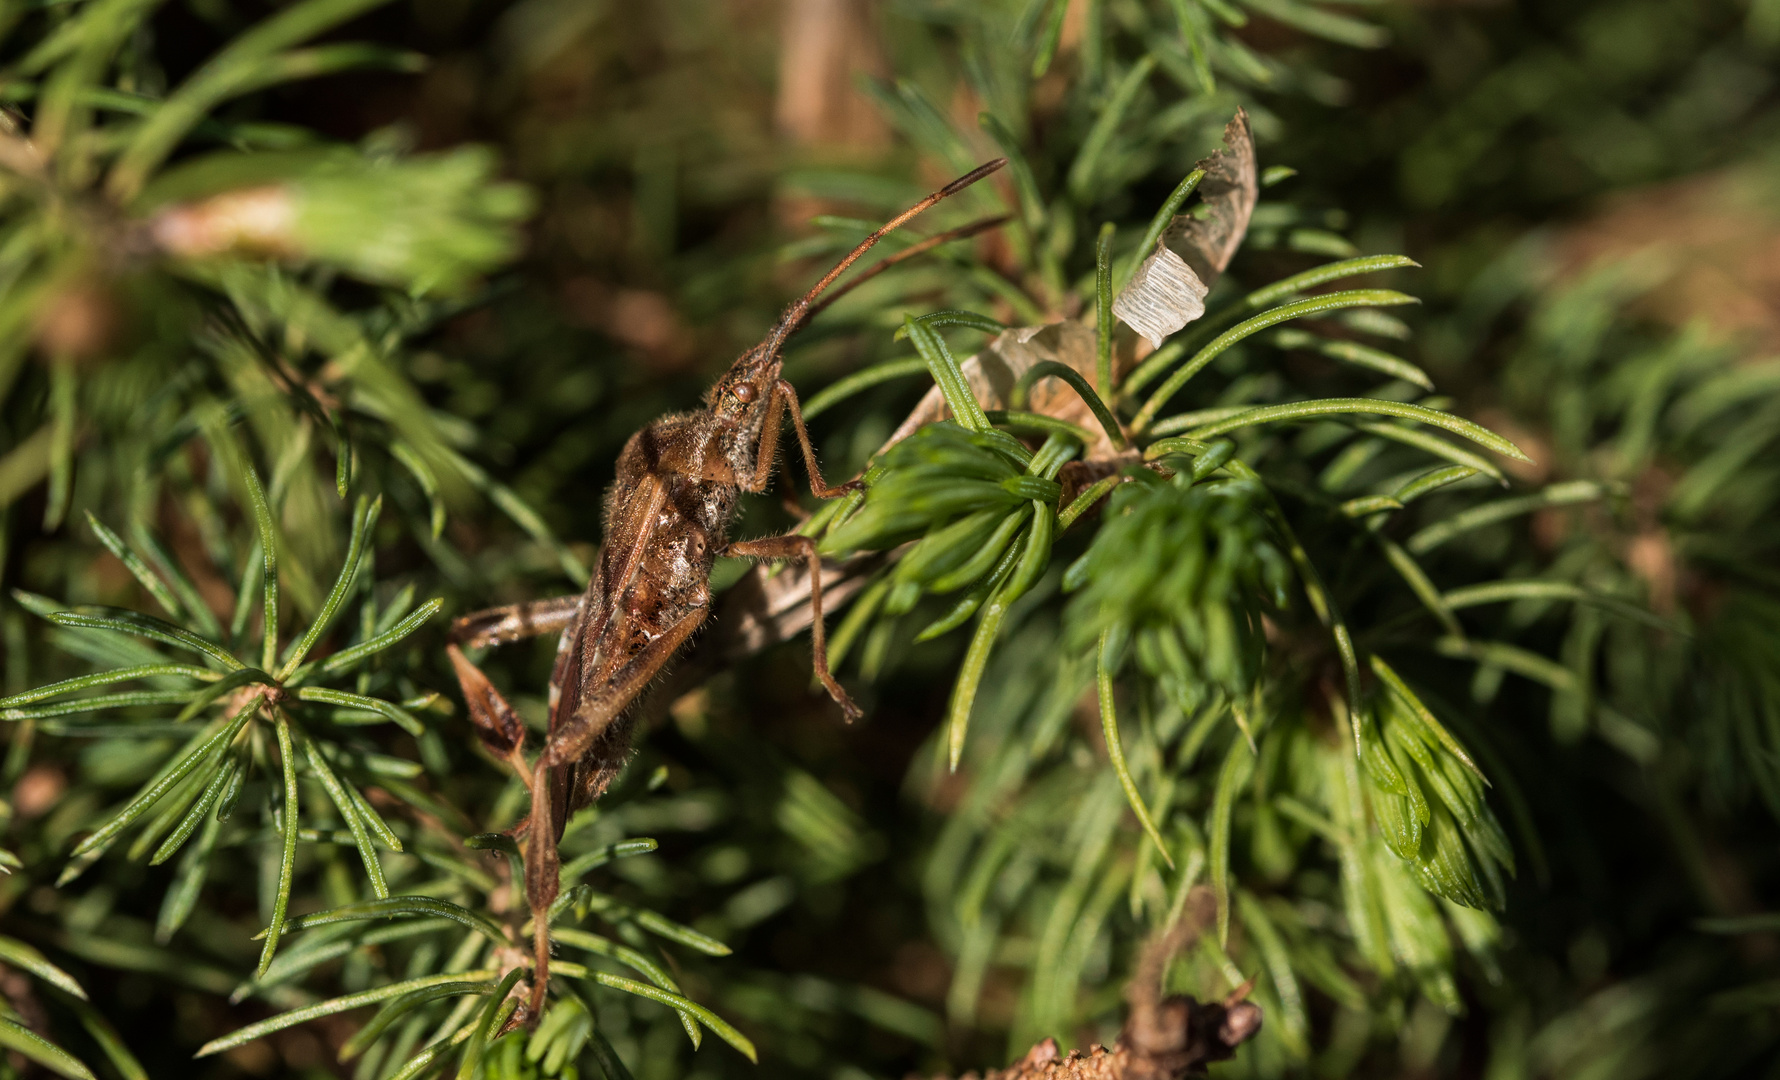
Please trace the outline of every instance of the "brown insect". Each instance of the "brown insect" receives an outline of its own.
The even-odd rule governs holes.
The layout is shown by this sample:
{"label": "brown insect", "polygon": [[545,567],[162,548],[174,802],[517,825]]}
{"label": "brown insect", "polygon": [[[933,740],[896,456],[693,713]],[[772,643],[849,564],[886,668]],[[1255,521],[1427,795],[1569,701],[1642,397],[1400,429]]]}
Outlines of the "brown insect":
{"label": "brown insect", "polygon": [[[531,815],[512,832],[525,835],[526,892],[535,922],[535,966],[528,1015],[538,1016],[548,986],[549,932],[547,912],[560,891],[558,843],[569,816],[602,795],[624,764],[629,742],[626,709],[708,617],[711,608],[710,573],[718,555],[803,561],[809,567],[814,672],[851,721],[861,713],[827,668],[819,559],[814,540],[797,534],[733,542],[727,537],[741,491],[761,492],[771,480],[783,418],[789,414],[816,497],[833,498],[855,488],[856,481],[830,487],[822,478],[793,387],[780,376],[784,340],[825,305],[895,263],[1004,221],[990,218],[937,235],[881,261],[821,301],[816,300],[851,265],[893,229],[1006,164],[1002,158],[974,170],[921,201],[870,235],[789,309],[763,341],[737,359],[706,395],[706,409],[659,419],[630,438],[617,460],[616,481],[606,497],[606,535],[598,566],[584,594],[497,608],[454,621],[449,654],[478,734],[491,751],[508,760],[532,791]],[[458,646],[486,646],[555,632],[562,635],[551,681],[547,740],[533,762],[526,763],[524,726],[500,693]]]}

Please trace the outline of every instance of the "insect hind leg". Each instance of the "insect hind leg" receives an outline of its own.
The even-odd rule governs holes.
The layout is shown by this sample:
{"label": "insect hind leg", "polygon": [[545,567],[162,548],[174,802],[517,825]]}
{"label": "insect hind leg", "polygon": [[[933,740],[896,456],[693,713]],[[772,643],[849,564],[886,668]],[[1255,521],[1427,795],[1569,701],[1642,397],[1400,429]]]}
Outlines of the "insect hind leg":
{"label": "insect hind leg", "polygon": [[631,656],[596,689],[588,693],[558,720],[553,722],[548,745],[541,760],[554,766],[567,765],[583,758],[709,615],[709,607],[694,607]]}
{"label": "insect hind leg", "polygon": [[531,601],[477,611],[453,620],[448,636],[452,643],[473,648],[485,647],[561,632],[573,625],[583,599],[581,593],[538,601]]}
{"label": "insect hind leg", "polygon": [[466,657],[460,646],[481,647],[562,632],[573,625],[581,608],[582,596],[576,595],[486,609],[452,621],[447,652],[464,698],[469,716],[482,741],[492,753],[507,760],[523,780],[530,776],[522,755],[526,727],[504,697],[476,664]]}
{"label": "insect hind leg", "polygon": [[496,756],[509,761],[523,779],[529,774],[522,754],[525,735],[524,724],[504,697],[483,672],[467,658],[456,644],[449,644],[447,652],[460,685],[470,719],[484,745]]}
{"label": "insect hind leg", "polygon": [[548,752],[540,755],[531,775],[532,810],[524,855],[525,886],[534,926],[534,967],[529,1005],[532,1016],[541,1016],[549,982],[550,936],[550,909],[560,892],[560,856],[556,831],[550,827],[553,810]]}
{"label": "insect hind leg", "polygon": [[[568,775],[578,766],[591,772],[591,785],[603,789],[623,762],[623,736],[605,739],[643,689],[708,616],[709,608],[695,607],[619,666],[597,691],[586,696],[554,724],[548,743],[533,765],[530,776],[532,804],[524,856],[527,899],[534,918],[534,974],[530,1005],[535,1015],[542,1009],[549,978],[549,910],[561,891],[559,837],[575,796],[562,788],[576,779]],[[582,761],[597,749],[594,760]],[[553,783],[553,773],[562,779]]]}

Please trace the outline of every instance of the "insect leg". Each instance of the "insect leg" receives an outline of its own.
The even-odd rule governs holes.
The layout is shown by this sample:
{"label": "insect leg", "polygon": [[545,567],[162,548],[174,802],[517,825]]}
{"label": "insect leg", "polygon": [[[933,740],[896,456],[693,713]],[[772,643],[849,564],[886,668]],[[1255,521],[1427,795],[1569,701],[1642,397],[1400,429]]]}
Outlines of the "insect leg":
{"label": "insect leg", "polygon": [[[818,498],[831,499],[858,489],[862,486],[860,481],[854,479],[832,487],[825,483],[803,420],[797,395],[790,383],[779,379],[774,391],[783,403],[791,419],[794,431],[801,449],[813,492]],[[777,430],[776,423],[771,433],[776,442]]]}
{"label": "insect leg", "polygon": [[736,483],[744,490],[761,493],[767,487],[777,460],[777,448],[781,430],[785,399],[778,386],[784,385],[782,380],[771,391],[759,440],[754,476],[746,478],[736,477]]}
{"label": "insect leg", "polygon": [[453,620],[448,635],[452,642],[475,648],[511,642],[560,632],[572,624],[583,597],[578,594],[491,608],[469,614]]}
{"label": "insect leg", "polygon": [[465,656],[456,644],[448,644],[447,651],[461,688],[470,718],[485,746],[495,755],[511,762],[522,779],[529,774],[521,754],[525,733],[524,725],[510,705],[483,672]]}
{"label": "insect leg", "polygon": [[554,766],[571,764],[582,759],[619,716],[708,617],[709,607],[695,607],[632,655],[607,677],[603,685],[580,701],[552,731],[542,760]]}
{"label": "insect leg", "polygon": [[461,688],[471,720],[484,744],[497,756],[507,758],[523,780],[530,775],[520,754],[526,730],[512,708],[483,672],[463,654],[459,643],[479,647],[562,631],[573,624],[583,599],[577,595],[490,609],[453,620],[447,651]]}
{"label": "insect leg", "polygon": [[[553,781],[554,771],[563,783],[569,782],[566,766],[574,765],[589,752],[663,666],[708,616],[708,607],[694,608],[635,654],[607,679],[605,686],[578,705],[552,733],[548,745],[535,761],[531,776],[532,805],[524,860],[527,897],[534,919],[534,982],[530,1001],[534,1016],[540,1014],[549,978],[549,909],[560,893],[560,858],[557,839],[565,822],[555,820],[559,813],[567,813],[568,803]],[[589,764],[606,784],[616,773],[620,760],[600,760]],[[604,757],[621,758],[623,751],[619,748]]]}
{"label": "insect leg", "polygon": [[524,858],[525,887],[534,925],[534,964],[533,983],[529,1001],[531,1016],[541,1016],[549,979],[550,935],[550,908],[558,896],[560,887],[560,858],[556,831],[551,827],[552,799],[548,750],[539,756],[531,776],[532,808]]}
{"label": "insect leg", "polygon": [[803,559],[807,564],[810,583],[810,601],[813,619],[811,627],[813,667],[818,678],[844,713],[850,723],[864,715],[833,676],[828,665],[822,604],[821,567],[815,540],[805,536],[792,534],[783,536],[732,542],[724,554],[746,557],[777,559]]}
{"label": "insect leg", "polygon": [[[552,676],[550,736],[540,760],[548,757],[559,727],[572,726],[574,714],[584,706],[583,665],[586,658],[593,655],[641,564],[645,550],[655,535],[660,511],[666,500],[666,486],[658,476],[644,477],[633,496],[642,498],[641,509],[627,514],[615,527],[589,588],[569,622]],[[533,826],[540,822],[550,825],[552,837],[559,835],[570,807],[572,778],[567,775],[576,763],[576,755],[553,758],[549,782],[543,786],[551,799],[546,811],[529,818],[515,829],[537,831]],[[522,779],[530,776],[527,770],[519,768]],[[534,804],[541,795],[534,789]],[[611,564],[621,558],[615,570]]]}
{"label": "insect leg", "polygon": [[834,498],[858,488],[860,483],[854,480],[830,488],[824,481],[803,421],[795,389],[787,381],[780,379],[774,386],[762,429],[755,472],[752,477],[739,481],[739,486],[754,493],[765,490],[776,461],[776,449],[785,413],[789,412],[811,482],[812,492],[820,499]]}

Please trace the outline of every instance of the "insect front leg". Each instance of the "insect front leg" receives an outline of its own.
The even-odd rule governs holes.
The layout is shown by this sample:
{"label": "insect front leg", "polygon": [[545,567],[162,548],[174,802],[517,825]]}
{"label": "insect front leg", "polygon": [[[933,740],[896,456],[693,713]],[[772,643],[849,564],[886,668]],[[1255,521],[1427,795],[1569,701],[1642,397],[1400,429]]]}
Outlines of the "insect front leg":
{"label": "insect front leg", "polygon": [[787,560],[802,559],[807,565],[810,584],[810,602],[813,619],[811,629],[813,666],[817,677],[843,711],[849,723],[864,715],[830,672],[827,657],[824,618],[822,607],[821,565],[815,539],[791,533],[784,536],[732,542],[724,553],[736,556]]}
{"label": "insect front leg", "polygon": [[813,494],[821,499],[832,499],[859,489],[864,485],[857,478],[832,487],[825,483],[806,429],[796,391],[790,383],[782,379],[777,382],[775,389],[790,417],[805,463]]}
{"label": "insect front leg", "polygon": [[776,458],[776,448],[784,415],[788,412],[805,463],[813,494],[822,499],[831,499],[858,489],[862,484],[856,479],[831,487],[824,480],[803,420],[797,395],[790,383],[781,379],[775,383],[762,432],[755,474],[740,484],[746,491],[757,492],[766,490]]}

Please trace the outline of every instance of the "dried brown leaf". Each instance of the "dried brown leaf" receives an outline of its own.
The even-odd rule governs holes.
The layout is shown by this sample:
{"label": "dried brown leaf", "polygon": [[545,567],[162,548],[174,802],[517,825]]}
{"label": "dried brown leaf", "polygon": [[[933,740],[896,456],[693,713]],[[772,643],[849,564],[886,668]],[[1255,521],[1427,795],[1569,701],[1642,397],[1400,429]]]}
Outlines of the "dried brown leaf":
{"label": "dried brown leaf", "polygon": [[[960,363],[961,370],[980,404],[986,409],[1008,409],[1012,390],[1021,376],[1041,361],[1057,361],[1081,373],[1092,385],[1095,381],[1096,332],[1072,318],[1043,326],[1010,329],[997,336],[984,350]],[[1025,410],[1074,423],[1096,434],[1096,443],[1086,448],[1084,457],[1104,457],[1114,452],[1091,411],[1073,389],[1058,379],[1046,378],[1033,385]],[[886,447],[907,437],[922,425],[946,418],[950,414],[938,386],[931,389],[885,443]],[[1136,362],[1131,340],[1125,339],[1114,352],[1114,374],[1122,374]]]}
{"label": "dried brown leaf", "polygon": [[1162,245],[1180,255],[1208,288],[1222,275],[1243,240],[1258,197],[1258,177],[1253,137],[1246,111],[1239,109],[1224,131],[1225,146],[1196,165],[1207,173],[1197,190],[1202,205],[1194,212],[1176,216],[1163,234]]}

